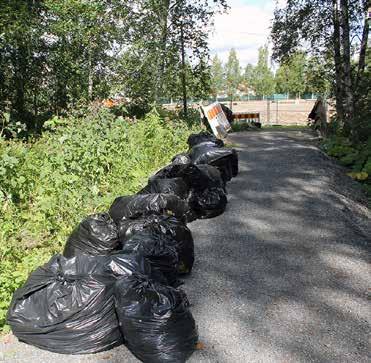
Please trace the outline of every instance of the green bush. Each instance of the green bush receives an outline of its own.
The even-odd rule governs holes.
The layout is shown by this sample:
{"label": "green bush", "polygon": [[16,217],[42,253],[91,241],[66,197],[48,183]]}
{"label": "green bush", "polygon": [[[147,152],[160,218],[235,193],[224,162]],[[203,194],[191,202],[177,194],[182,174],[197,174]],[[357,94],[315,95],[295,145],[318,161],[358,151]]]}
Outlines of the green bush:
{"label": "green bush", "polygon": [[341,158],[346,156],[352,154],[356,153],[356,151],[353,146],[352,148],[351,142],[346,138],[341,136],[335,136],[325,140],[325,141],[322,146],[325,151],[331,156],[337,158]]}
{"label": "green bush", "polygon": [[190,133],[197,131],[179,120],[163,120],[156,111],[148,114],[141,120],[135,122],[116,117],[107,110],[102,109],[96,114],[82,118],[54,119],[44,125],[47,130],[38,140],[32,140],[27,143],[15,140],[5,141],[0,138],[0,284],[0,331],[4,324],[6,313],[13,291],[22,284],[33,269],[47,260],[56,252],[61,252],[68,235],[77,223],[86,215],[100,211],[105,211],[117,196],[136,192],[146,181],[150,174],[168,162],[177,153],[187,149],[186,140]]}
{"label": "green bush", "polygon": [[371,157],[370,157],[365,164],[362,170],[364,172],[368,173],[370,177],[371,173]]}
{"label": "green bush", "polygon": [[334,136],[327,138],[322,145],[322,149],[329,155],[338,159],[341,164],[349,168],[351,171],[347,174],[357,181],[362,182],[365,191],[370,201],[371,206],[371,136],[364,142],[359,142],[356,144],[352,144],[348,138],[338,135]]}
{"label": "green bush", "polygon": [[345,166],[350,166],[352,165],[358,160],[359,156],[358,152],[354,151],[352,152],[350,152],[350,153],[343,156],[339,159],[340,163]]}

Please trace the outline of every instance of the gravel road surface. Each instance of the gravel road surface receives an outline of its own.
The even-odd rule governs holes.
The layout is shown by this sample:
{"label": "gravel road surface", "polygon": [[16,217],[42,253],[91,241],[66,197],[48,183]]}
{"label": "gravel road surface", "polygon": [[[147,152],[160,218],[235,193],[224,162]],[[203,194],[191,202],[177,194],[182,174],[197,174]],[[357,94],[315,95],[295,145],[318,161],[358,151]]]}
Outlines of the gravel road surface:
{"label": "gravel road surface", "polygon": [[[213,219],[195,221],[189,225],[194,235],[196,261],[192,275],[185,279],[184,288],[192,305],[192,311],[198,324],[200,339],[206,347],[194,353],[189,362],[231,363],[258,362],[370,362],[370,309],[369,290],[371,278],[369,261],[371,226],[370,213],[362,204],[364,198],[358,185],[345,175],[343,170],[322,154],[310,141],[311,136],[303,132],[275,132],[232,133],[230,140],[239,151],[240,174],[228,184],[229,203],[225,214]],[[65,356],[43,351],[19,342],[11,335],[2,339],[0,346],[0,361],[29,363],[124,362],[139,362],[122,346],[104,353],[86,356]]]}

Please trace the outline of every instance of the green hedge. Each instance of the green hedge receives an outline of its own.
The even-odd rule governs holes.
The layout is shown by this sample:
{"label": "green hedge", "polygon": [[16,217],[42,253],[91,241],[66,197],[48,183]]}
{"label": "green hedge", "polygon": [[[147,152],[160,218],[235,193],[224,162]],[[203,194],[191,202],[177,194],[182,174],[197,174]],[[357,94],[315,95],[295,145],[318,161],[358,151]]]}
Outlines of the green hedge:
{"label": "green hedge", "polygon": [[82,118],[54,119],[46,124],[48,130],[38,139],[26,143],[18,140],[5,141],[0,138],[0,330],[8,330],[4,326],[6,313],[13,291],[22,284],[33,269],[47,260],[56,252],[61,252],[68,235],[77,223],[86,215],[100,211],[106,211],[115,197],[135,192],[144,184],[151,173],[170,161],[170,157],[187,149],[186,140],[190,133],[196,131],[180,120],[165,121],[155,112],[150,113],[143,119],[136,122],[113,116],[110,112],[103,109],[96,114]]}

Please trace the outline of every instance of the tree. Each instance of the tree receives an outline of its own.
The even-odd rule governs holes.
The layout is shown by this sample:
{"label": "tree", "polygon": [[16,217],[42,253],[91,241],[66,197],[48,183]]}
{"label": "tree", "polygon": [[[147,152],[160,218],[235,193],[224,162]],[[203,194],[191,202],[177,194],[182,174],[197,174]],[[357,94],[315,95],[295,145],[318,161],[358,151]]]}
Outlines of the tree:
{"label": "tree", "polygon": [[26,121],[29,130],[40,129],[43,121],[52,113],[63,114],[80,104],[107,97],[114,92],[121,91],[144,110],[161,97],[182,97],[185,102],[191,86],[197,88],[191,93],[200,95],[208,92],[210,85],[208,61],[209,53],[207,40],[214,13],[226,8],[225,0],[218,0],[212,3],[205,0],[195,2],[190,0],[139,0],[134,2],[121,0],[94,0],[88,1],[66,0],[15,0],[0,2],[0,118],[4,111],[10,111],[11,119]]}
{"label": "tree", "polygon": [[224,72],[225,74],[225,79],[227,94],[230,99],[230,105],[232,109],[232,101],[236,94],[237,89],[241,80],[240,66],[235,49],[232,48],[230,51],[227,63],[226,63]]}
{"label": "tree", "polygon": [[[357,131],[354,123],[355,107],[357,107],[354,96],[357,92],[357,84],[354,80],[364,76],[364,64],[367,44],[368,28],[367,20],[366,22],[367,0],[354,1],[350,0],[288,0],[284,8],[276,8],[274,15],[274,20],[271,34],[273,42],[274,58],[280,60],[305,47],[307,52],[326,59],[330,53],[335,69],[335,80],[333,90],[335,95],[337,119],[344,128],[345,132],[357,138]],[[352,49],[360,55],[356,72],[352,65]],[[362,34],[361,42],[357,41],[357,37]]]}
{"label": "tree", "polygon": [[37,114],[37,106],[35,105],[40,87],[40,75],[45,73],[44,67],[46,43],[42,36],[42,29],[39,27],[43,20],[44,6],[41,1],[25,1],[16,0],[9,2],[0,2],[0,23],[2,31],[0,37],[0,69],[2,81],[0,87],[1,88],[0,111],[5,110],[5,105],[9,105],[11,116],[12,119],[21,120],[30,128],[32,127],[31,118],[32,118],[31,109]]}
{"label": "tree", "polygon": [[210,72],[211,72],[211,93],[215,99],[216,99],[219,92],[223,90],[224,86],[223,66],[220,60],[217,55],[215,55],[212,61]]}
{"label": "tree", "polygon": [[317,56],[310,56],[307,60],[304,77],[307,89],[308,92],[320,94],[324,95],[326,98],[330,93],[332,84],[331,80],[334,79],[333,63],[330,57],[325,58]]}
{"label": "tree", "polygon": [[259,53],[257,66],[254,69],[252,81],[252,86],[254,90],[257,95],[265,96],[270,95],[274,92],[274,79],[273,74],[268,64],[269,59],[268,58],[268,47],[264,46],[259,48]]}
{"label": "tree", "polygon": [[300,94],[304,93],[307,88],[306,79],[305,80],[306,63],[307,65],[305,54],[300,52],[297,52],[284,61],[277,70],[275,78],[276,86],[276,91],[283,93],[295,93],[296,97],[300,97]]}
{"label": "tree", "polygon": [[[212,19],[215,13],[224,9],[226,5],[224,0],[218,0],[212,3],[207,1],[175,0],[142,0],[130,3],[131,8],[127,26],[128,32],[131,36],[131,41],[128,45],[125,52],[130,54],[130,59],[138,58],[135,63],[137,68],[143,68],[140,64],[151,63],[152,77],[149,81],[152,92],[146,93],[148,103],[153,103],[160,97],[182,98],[184,103],[188,93],[189,86],[194,80],[188,77],[195,77],[199,79],[204,76],[209,54],[208,43],[208,36]],[[123,77],[126,91],[132,84],[130,75]],[[201,82],[197,82],[198,86],[209,87],[209,82],[206,80]],[[135,87],[139,92],[135,98],[142,98],[141,87]],[[143,79],[142,85],[144,89],[148,89],[147,79]],[[181,87],[172,87],[180,79]],[[134,93],[130,92],[133,98]]]}
{"label": "tree", "polygon": [[126,14],[127,6],[120,0],[97,0],[89,1],[63,0],[15,0],[8,2],[0,2],[0,23],[2,31],[0,38],[0,71],[3,82],[0,104],[8,104],[12,118],[27,122],[28,131],[40,128],[39,117],[47,117],[52,112],[58,113],[65,112],[79,101],[106,96],[109,91],[111,78],[114,73],[113,51],[114,45],[122,45],[120,21]]}
{"label": "tree", "polygon": [[253,84],[254,74],[255,70],[253,65],[249,63],[248,63],[245,68],[244,72],[243,81],[245,85],[247,92],[253,88]]}

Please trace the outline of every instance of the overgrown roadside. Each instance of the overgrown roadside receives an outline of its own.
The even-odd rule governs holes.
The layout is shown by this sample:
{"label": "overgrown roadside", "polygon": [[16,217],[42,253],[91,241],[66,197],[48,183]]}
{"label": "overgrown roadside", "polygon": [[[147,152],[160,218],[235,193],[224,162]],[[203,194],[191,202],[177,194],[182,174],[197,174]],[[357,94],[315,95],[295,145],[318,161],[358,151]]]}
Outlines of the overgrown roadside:
{"label": "overgrown roadside", "polygon": [[52,254],[61,251],[68,235],[77,223],[88,214],[107,210],[116,196],[137,192],[152,172],[170,161],[170,157],[187,149],[186,141],[190,133],[198,130],[179,119],[170,119],[154,111],[141,120],[137,121],[117,117],[104,108],[84,117],[55,118],[47,124],[48,129],[39,139],[26,142],[18,139],[7,141],[0,138],[0,306],[0,332],[4,327],[6,313],[12,294],[25,280],[32,270],[50,258]]}

